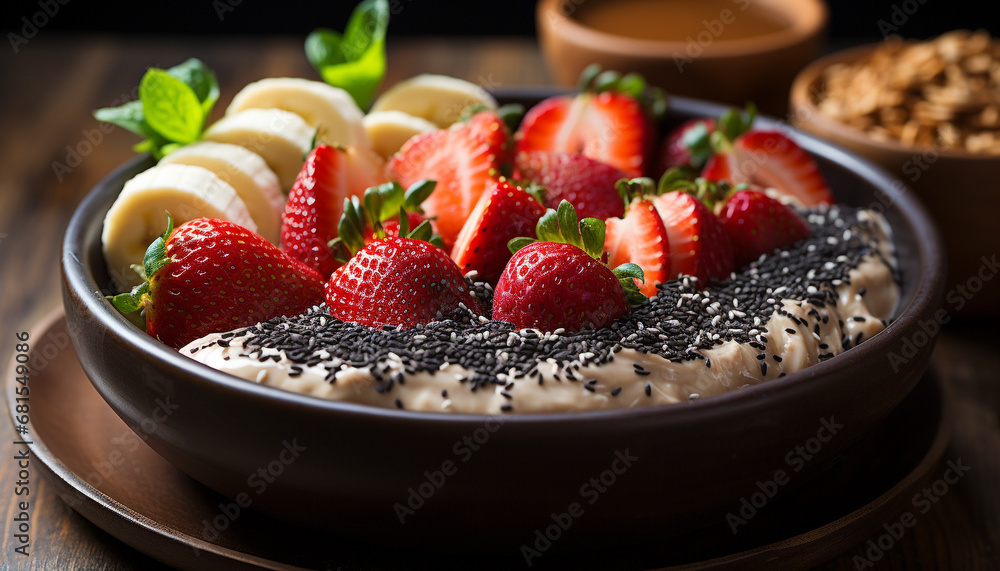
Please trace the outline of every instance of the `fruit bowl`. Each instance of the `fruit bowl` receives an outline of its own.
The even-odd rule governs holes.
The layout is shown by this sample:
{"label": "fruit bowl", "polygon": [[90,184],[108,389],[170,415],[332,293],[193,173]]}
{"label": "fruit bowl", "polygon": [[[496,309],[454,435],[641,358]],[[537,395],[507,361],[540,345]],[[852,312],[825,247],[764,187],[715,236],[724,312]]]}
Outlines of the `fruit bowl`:
{"label": "fruit bowl", "polygon": [[[153,449],[188,475],[237,502],[287,521],[365,541],[440,550],[533,549],[539,532],[560,538],[540,543],[545,550],[637,542],[686,529],[727,521],[727,514],[739,514],[744,501],[767,487],[769,495],[785,494],[833,464],[843,452],[886,416],[916,384],[930,359],[943,291],[944,261],[936,230],[921,206],[908,192],[896,193],[897,181],[869,163],[809,136],[794,136],[817,159],[839,202],[862,206],[882,204],[893,233],[902,285],[896,319],[884,332],[846,352],[804,371],[724,395],[670,406],[581,413],[494,416],[423,413],[328,401],[251,383],[191,360],[144,334],[107,302],[110,281],[101,252],[102,220],[126,180],[153,163],[143,156],[128,162],[100,183],[77,208],[65,237],[62,259],[64,301],[70,333],[84,370],[105,400]],[[667,116],[666,127],[696,116],[718,116],[722,106],[676,97]],[[499,92],[501,102],[534,103],[557,92],[541,89]]]}

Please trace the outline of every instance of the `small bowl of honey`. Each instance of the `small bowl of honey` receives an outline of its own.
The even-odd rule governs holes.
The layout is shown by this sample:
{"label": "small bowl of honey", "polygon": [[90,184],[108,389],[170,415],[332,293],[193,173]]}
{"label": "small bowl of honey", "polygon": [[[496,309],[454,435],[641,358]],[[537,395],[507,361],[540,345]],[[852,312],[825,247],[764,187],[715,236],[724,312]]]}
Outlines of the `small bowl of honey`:
{"label": "small bowl of honey", "polygon": [[559,84],[573,85],[582,70],[591,63],[622,72],[639,72],[651,84],[665,88],[670,94],[713,100],[740,106],[752,100],[764,111],[779,115],[785,111],[788,91],[796,74],[819,53],[828,16],[823,0],[540,0],[536,14],[541,47],[552,79]]}

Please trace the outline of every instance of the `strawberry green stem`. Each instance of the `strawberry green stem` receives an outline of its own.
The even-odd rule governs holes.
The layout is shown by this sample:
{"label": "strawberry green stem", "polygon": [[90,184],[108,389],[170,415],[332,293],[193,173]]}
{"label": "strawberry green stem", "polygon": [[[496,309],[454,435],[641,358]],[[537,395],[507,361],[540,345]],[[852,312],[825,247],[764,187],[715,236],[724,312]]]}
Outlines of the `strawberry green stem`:
{"label": "strawberry green stem", "polygon": [[124,313],[132,313],[142,308],[148,298],[151,280],[158,271],[172,261],[166,254],[166,242],[173,230],[174,222],[170,213],[166,211],[167,225],[165,232],[154,240],[147,249],[145,253],[142,266],[133,265],[133,270],[143,278],[142,283],[134,287],[131,291],[113,296],[107,296],[115,307]]}

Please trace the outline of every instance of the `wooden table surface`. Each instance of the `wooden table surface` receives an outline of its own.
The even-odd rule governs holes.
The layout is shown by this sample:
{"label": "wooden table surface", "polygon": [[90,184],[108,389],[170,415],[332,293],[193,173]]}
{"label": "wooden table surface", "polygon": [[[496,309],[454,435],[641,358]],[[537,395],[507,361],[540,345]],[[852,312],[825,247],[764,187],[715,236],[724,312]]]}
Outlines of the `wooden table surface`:
{"label": "wooden table surface", "polygon": [[[61,303],[57,263],[63,231],[76,205],[94,184],[130,156],[137,137],[119,128],[103,134],[89,112],[134,98],[138,80],[147,66],[166,67],[197,56],[217,71],[223,92],[217,115],[231,96],[245,83],[268,76],[316,77],[305,60],[299,39],[259,38],[204,40],[152,39],[128,40],[93,37],[52,38],[43,31],[15,54],[4,48],[0,61],[0,152],[0,282],[2,286],[0,362],[8,363],[15,345],[14,332],[24,330]],[[972,468],[876,565],[876,569],[1000,569],[1000,351],[996,349],[1000,336],[991,322],[952,322],[940,335],[935,357],[942,378],[956,389],[958,413],[956,430],[944,460],[960,460]],[[16,464],[12,459],[14,434],[9,420],[0,418],[0,511],[4,533],[0,541],[0,569],[159,569],[164,567],[113,538],[67,508],[36,474],[31,484],[31,556],[16,555],[12,521],[15,511]],[[548,79],[534,41],[510,39],[436,40],[390,39],[388,84],[420,72],[444,73],[477,82],[488,88],[544,84]],[[850,547],[822,569],[856,568],[854,556],[864,556],[865,544]]]}

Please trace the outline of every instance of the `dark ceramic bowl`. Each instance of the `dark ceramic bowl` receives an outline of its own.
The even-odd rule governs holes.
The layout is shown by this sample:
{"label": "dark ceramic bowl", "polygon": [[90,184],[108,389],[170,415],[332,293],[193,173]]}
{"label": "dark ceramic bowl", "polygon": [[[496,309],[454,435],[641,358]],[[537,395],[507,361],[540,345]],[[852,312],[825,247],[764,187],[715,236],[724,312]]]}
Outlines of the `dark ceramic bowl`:
{"label": "dark ceramic bowl", "polygon": [[[896,319],[884,332],[845,353],[799,373],[725,395],[671,406],[599,412],[494,417],[412,412],[333,402],[254,384],[194,362],[144,334],[103,299],[110,283],[100,247],[102,219],[126,180],[153,163],[145,157],[130,161],[97,186],[78,208],[66,233],[62,261],[65,306],[71,336],[84,369],[104,399],[154,450],[195,479],[233,499],[204,530],[209,537],[247,506],[293,522],[364,540],[446,550],[519,549],[522,544],[541,550],[637,542],[683,529],[723,522],[729,512],[754,524],[744,501],[760,504],[765,494],[784,494],[836,462],[841,454],[889,413],[914,386],[928,363],[935,337],[929,332],[941,302],[945,267],[937,232],[922,207],[899,183],[869,163],[809,136],[795,137],[817,158],[839,201],[856,205],[880,205],[891,224],[901,268],[902,293]],[[722,107],[679,98],[674,99],[667,126],[695,116],[718,116]],[[500,99],[531,104],[552,91],[508,92]],[[823,426],[836,425],[832,439]],[[537,531],[559,540],[539,539]]]}

